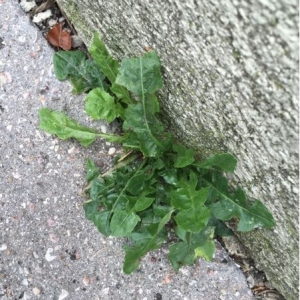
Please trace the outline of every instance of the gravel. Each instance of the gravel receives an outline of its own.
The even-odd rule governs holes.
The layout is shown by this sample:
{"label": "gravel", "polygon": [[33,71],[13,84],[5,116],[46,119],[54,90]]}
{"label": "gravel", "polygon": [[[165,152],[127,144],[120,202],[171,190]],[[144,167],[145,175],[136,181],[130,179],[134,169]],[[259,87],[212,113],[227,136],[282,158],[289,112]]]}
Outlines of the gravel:
{"label": "gravel", "polygon": [[[123,249],[121,239],[107,238],[98,233],[94,226],[84,218],[82,193],[85,183],[84,161],[89,157],[95,160],[102,171],[106,171],[112,164],[115,155],[120,154],[120,148],[100,140],[87,149],[72,141],[62,141],[39,130],[38,125],[38,109],[45,107],[66,111],[69,115],[85,125],[91,125],[91,121],[83,112],[84,96],[73,96],[69,82],[58,82],[53,75],[52,57],[53,52],[38,30],[30,21],[16,1],[0,0],[0,190],[0,299],[51,299],[55,300],[70,299],[74,300],[119,299],[196,299],[247,300],[254,299],[243,274],[220,245],[216,242],[217,252],[212,262],[198,260],[194,266],[181,268],[179,272],[174,272],[167,260],[167,247],[149,254],[144,258],[138,271],[129,276],[122,272]],[[102,122],[97,122],[92,125],[99,129],[110,131],[115,128]]]}

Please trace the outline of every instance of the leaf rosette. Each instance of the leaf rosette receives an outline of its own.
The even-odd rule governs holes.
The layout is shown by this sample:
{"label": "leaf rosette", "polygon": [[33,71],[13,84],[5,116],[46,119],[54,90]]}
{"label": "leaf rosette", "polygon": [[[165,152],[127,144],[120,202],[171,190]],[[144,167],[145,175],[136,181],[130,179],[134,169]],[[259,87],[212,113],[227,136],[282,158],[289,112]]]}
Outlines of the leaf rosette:
{"label": "leaf rosette", "polygon": [[160,61],[155,51],[150,51],[137,58],[126,58],[120,63],[111,56],[96,32],[89,52],[94,60],[87,59],[85,54],[79,51],[57,52],[54,57],[54,72],[59,80],[64,80],[69,77],[73,86],[73,93],[88,92],[85,103],[85,109],[89,116],[96,120],[102,119],[111,122],[118,119],[122,122],[123,135],[102,133],[81,125],[63,113],[44,108],[39,111],[40,128],[63,139],[76,139],[82,146],[88,146],[98,138],[104,138],[108,141],[120,143],[124,146],[124,156],[116,160],[115,167],[102,175],[94,162],[88,160],[86,165],[88,185],[86,189],[89,199],[84,204],[85,215],[104,236],[127,237],[128,242],[125,246],[125,256],[123,271],[128,274],[136,270],[139,266],[141,258],[151,251],[157,249],[169,241],[169,259],[174,269],[178,270],[182,265],[192,265],[197,258],[212,259],[215,247],[214,236],[230,236],[232,232],[223,221],[238,219],[237,231],[249,231],[260,227],[269,228],[274,226],[275,222],[269,210],[257,199],[250,203],[241,187],[231,188],[223,172],[234,172],[237,162],[236,158],[228,153],[216,154],[200,162],[196,157],[194,150],[178,143],[165,129],[159,117],[159,104],[156,92],[162,88],[162,77],[160,71]]}

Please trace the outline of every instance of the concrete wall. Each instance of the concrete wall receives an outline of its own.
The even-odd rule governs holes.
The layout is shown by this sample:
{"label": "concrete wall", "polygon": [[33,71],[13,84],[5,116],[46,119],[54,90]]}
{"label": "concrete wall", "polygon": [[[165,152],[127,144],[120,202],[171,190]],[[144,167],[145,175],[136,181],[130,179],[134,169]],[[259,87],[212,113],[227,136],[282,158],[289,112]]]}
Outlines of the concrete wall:
{"label": "concrete wall", "polygon": [[297,2],[288,0],[257,0],[253,1],[231,0],[184,1],[178,0],[145,0],[141,1],[127,0],[104,1],[100,0],[57,0],[85,42],[89,44],[94,30],[98,31],[114,56],[118,58],[140,54],[146,46],[150,46],[158,51],[162,61],[165,83],[161,96],[164,118],[172,130],[186,143],[198,149],[202,157],[217,151],[228,151],[236,155],[240,163],[234,179],[244,187],[251,196],[260,198],[273,213],[278,224],[274,230],[257,230],[252,233],[238,235],[240,239],[249,249],[259,268],[265,271],[270,281],[289,299],[298,299],[298,131],[298,21]]}

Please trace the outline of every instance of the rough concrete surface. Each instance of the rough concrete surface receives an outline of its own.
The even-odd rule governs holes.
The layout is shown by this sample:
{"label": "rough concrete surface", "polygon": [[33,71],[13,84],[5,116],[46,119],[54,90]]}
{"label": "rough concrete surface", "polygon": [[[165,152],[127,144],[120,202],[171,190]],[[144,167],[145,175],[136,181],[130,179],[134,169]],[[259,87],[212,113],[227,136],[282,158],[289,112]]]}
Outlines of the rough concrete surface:
{"label": "rough concrete surface", "polygon": [[[92,224],[85,220],[82,205],[84,198],[80,195],[85,184],[84,161],[87,157],[93,158],[102,169],[106,170],[112,163],[112,156],[108,156],[108,150],[115,146],[99,141],[87,150],[74,141],[61,141],[40,131],[38,127],[38,110],[44,106],[67,111],[69,115],[87,126],[90,122],[83,112],[84,97],[71,95],[71,88],[68,82],[60,83],[54,78],[52,63],[53,52],[39,32],[29,21],[28,17],[24,14],[16,1],[0,0],[0,78],[1,82],[0,97],[0,289],[0,300],[17,299],[75,300],[120,299],[221,299],[225,300],[235,299],[244,300],[254,299],[242,273],[218,244],[214,260],[210,263],[200,260],[193,266],[183,268],[176,274],[167,261],[166,249],[149,254],[144,258],[138,271],[130,276],[124,275],[121,270],[123,257],[122,240],[102,237]],[[112,129],[99,121],[95,126],[103,130]]]}

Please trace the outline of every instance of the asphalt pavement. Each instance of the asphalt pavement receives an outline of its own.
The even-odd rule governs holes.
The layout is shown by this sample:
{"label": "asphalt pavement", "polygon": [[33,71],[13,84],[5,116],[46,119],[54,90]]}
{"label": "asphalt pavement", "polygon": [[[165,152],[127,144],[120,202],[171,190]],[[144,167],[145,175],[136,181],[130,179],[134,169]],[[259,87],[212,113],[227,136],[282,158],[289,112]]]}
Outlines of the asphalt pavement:
{"label": "asphalt pavement", "polygon": [[212,262],[198,260],[194,266],[181,268],[177,273],[173,271],[167,259],[167,246],[160,250],[152,252],[144,257],[138,270],[131,275],[125,275],[122,271],[122,264],[124,253],[122,247],[124,241],[120,239],[103,237],[84,216],[82,191],[85,186],[85,172],[84,163],[87,158],[94,159],[102,171],[109,169],[113,162],[113,157],[120,152],[119,148],[102,140],[98,141],[89,148],[84,148],[74,141],[62,141],[38,129],[38,110],[44,107],[65,111],[82,124],[92,126],[103,131],[113,130],[113,127],[101,122],[92,123],[84,111],[84,96],[72,96],[70,82],[58,82],[53,73],[52,58],[54,51],[47,43],[41,33],[22,10],[17,1],[7,0],[0,0],[0,269],[0,299],[90,300],[105,299],[136,299],[140,300],[160,299],[247,300],[254,299],[243,274],[239,268],[217,242],[217,252]]}

